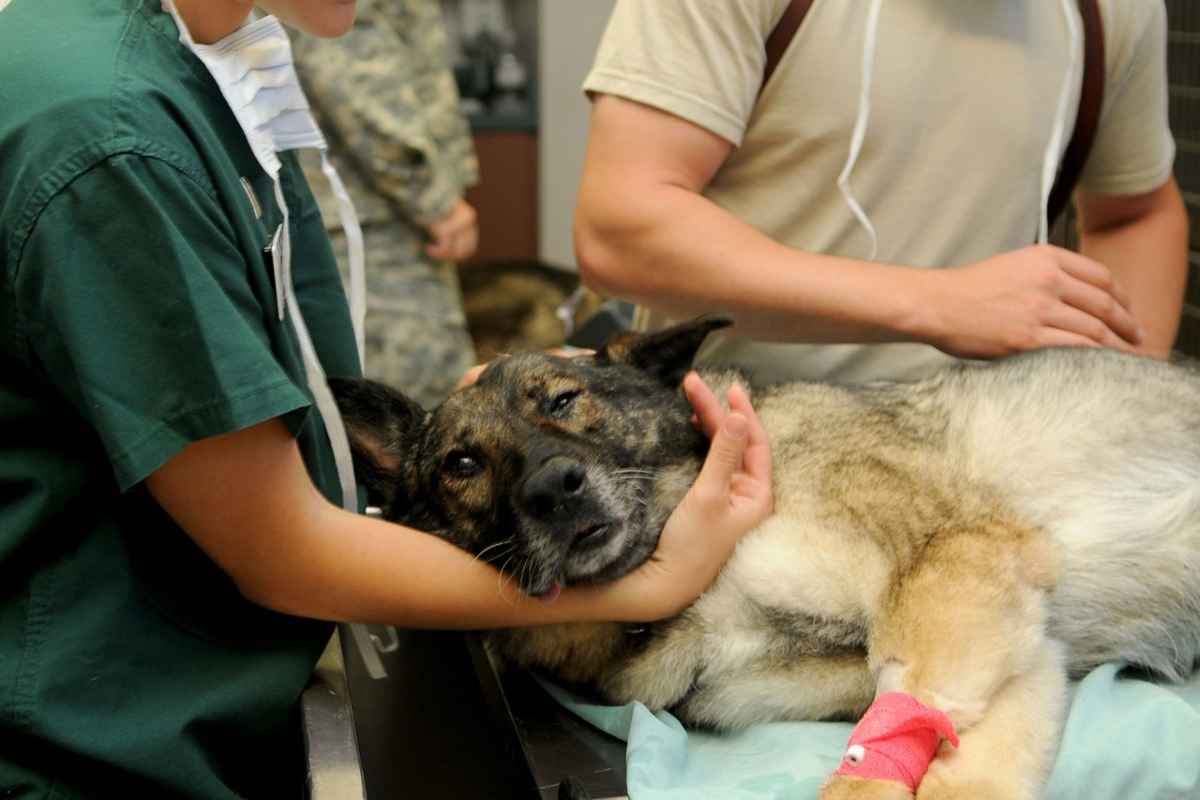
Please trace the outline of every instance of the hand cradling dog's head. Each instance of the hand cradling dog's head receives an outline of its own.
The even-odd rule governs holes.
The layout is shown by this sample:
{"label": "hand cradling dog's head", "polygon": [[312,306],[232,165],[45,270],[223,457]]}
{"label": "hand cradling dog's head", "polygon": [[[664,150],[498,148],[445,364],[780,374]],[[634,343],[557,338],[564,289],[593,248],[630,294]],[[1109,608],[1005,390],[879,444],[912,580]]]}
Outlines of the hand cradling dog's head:
{"label": "hand cradling dog's head", "polygon": [[333,379],[329,381],[347,425],[359,479],[387,518],[438,535],[516,576],[521,589],[534,596],[553,595],[562,585],[613,580],[639,566],[653,551],[666,519],[695,476],[707,447],[707,439],[690,425],[691,410],[678,387],[707,333],[730,324],[724,319],[704,318],[651,334],[621,335],[593,356],[566,358],[539,352],[498,358],[474,384],[458,391],[429,413],[393,389],[362,379]]}

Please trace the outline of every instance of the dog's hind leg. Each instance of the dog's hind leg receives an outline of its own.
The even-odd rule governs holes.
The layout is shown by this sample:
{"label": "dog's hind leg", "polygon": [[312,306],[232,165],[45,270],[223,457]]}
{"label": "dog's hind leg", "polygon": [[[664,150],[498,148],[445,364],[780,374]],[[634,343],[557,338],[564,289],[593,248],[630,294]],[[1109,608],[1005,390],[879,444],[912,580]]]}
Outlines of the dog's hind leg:
{"label": "dog's hind leg", "polygon": [[[1047,594],[1053,583],[1054,558],[1042,534],[1007,523],[997,515],[969,529],[944,533],[929,543],[917,561],[901,572],[874,623],[867,648],[873,669],[879,676],[877,693],[902,692],[947,715],[962,737],[960,752],[950,754],[944,741],[932,784],[917,795],[921,800],[950,797],[985,798],[989,800],[1031,800],[1036,797],[1049,763],[1060,721],[1065,678],[1058,646],[1045,635]],[[892,797],[896,782],[841,775],[830,780],[822,797]],[[845,785],[856,785],[857,795],[844,794]],[[875,784],[880,794],[868,793]]]}

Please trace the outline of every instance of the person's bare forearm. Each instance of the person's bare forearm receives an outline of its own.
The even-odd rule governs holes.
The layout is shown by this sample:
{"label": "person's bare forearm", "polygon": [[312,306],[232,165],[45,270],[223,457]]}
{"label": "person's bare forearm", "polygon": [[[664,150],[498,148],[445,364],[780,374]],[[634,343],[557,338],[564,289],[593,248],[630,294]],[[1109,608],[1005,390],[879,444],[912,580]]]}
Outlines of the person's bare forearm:
{"label": "person's bare forearm", "polygon": [[434,536],[393,523],[349,513],[329,503],[312,485],[294,440],[281,422],[272,421],[246,430],[196,442],[150,477],[146,483],[152,495],[230,577],[248,599],[271,609],[294,615],[335,621],[378,623],[427,628],[487,628],[609,618],[621,621],[637,613],[637,598],[630,598],[624,585],[565,591],[550,605],[523,594],[492,566]]}
{"label": "person's bare forearm", "polygon": [[1162,190],[1151,205],[1133,218],[1116,218],[1107,224],[1098,224],[1089,228],[1086,213],[1080,250],[1086,255],[1108,266],[1128,290],[1133,311],[1146,333],[1140,350],[1149,356],[1164,357],[1169,354],[1178,332],[1187,277],[1188,233],[1187,212],[1173,182]]}
{"label": "person's bare forearm", "polygon": [[288,547],[271,548],[272,565],[268,574],[258,570],[253,580],[242,587],[248,598],[264,606],[293,615],[334,621],[390,624],[408,628],[475,629],[546,624],[587,619],[618,619],[622,607],[608,587],[567,589],[552,603],[545,603],[520,592],[510,578],[441,539],[407,527],[346,512],[315,498],[319,507],[292,518],[296,526],[287,535]]}
{"label": "person's bare forearm", "polygon": [[718,310],[734,314],[739,334],[767,340],[844,341],[891,341],[916,339],[919,302],[913,282],[915,270],[800,251],[777,243],[694,191],[664,184],[628,186],[622,192],[603,178],[590,184],[585,177],[585,191],[581,197],[576,228],[580,266],[585,279],[599,291],[632,300],[676,316],[689,316]]}

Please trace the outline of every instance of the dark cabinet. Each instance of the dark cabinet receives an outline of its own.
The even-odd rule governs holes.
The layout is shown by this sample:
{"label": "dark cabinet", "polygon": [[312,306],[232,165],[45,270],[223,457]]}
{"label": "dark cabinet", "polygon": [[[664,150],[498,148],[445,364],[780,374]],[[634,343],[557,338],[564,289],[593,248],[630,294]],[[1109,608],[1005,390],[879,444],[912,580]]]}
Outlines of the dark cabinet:
{"label": "dark cabinet", "polygon": [[467,200],[477,209],[480,231],[480,246],[474,262],[505,261],[529,261],[537,258],[539,242],[538,219],[538,145],[536,132],[521,130],[488,130],[475,132],[474,139],[480,166],[481,182],[467,193]]}

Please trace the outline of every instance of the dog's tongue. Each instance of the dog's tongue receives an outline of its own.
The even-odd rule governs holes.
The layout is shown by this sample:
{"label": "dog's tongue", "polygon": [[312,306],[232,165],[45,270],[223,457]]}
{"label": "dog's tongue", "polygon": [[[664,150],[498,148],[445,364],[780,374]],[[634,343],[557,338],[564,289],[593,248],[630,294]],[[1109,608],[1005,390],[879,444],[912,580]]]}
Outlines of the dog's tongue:
{"label": "dog's tongue", "polygon": [[547,592],[539,597],[540,601],[546,604],[552,603],[560,596],[562,589],[561,584],[555,582]]}

